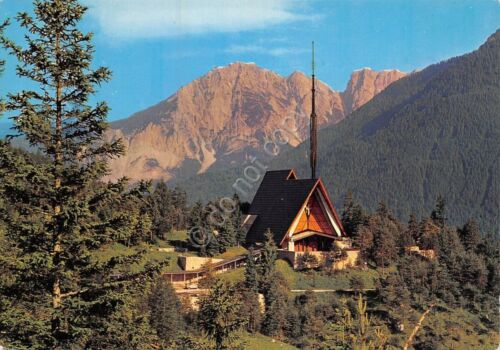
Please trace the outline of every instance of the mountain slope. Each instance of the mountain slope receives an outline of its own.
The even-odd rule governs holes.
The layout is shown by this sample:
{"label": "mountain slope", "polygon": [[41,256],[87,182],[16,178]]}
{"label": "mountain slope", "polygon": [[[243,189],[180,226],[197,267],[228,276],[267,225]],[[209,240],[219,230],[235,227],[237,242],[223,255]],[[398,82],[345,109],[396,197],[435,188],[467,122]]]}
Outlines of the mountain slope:
{"label": "mountain slope", "polygon": [[[291,130],[289,140],[290,146],[296,146],[306,139],[308,134],[308,117],[311,107],[310,94],[311,80],[299,71],[285,78],[255,65],[237,62],[228,66],[214,69],[204,76],[183,87],[168,99],[127,119],[112,123],[112,129],[108,134],[109,138],[122,138],[127,148],[127,155],[111,162],[111,179],[126,176],[133,180],[182,178],[211,169],[221,169],[240,164],[250,156],[258,156],[264,153],[263,146],[278,128]],[[343,93],[335,92],[320,81],[317,87],[317,107],[320,127],[337,123],[353,110],[365,103],[389,84],[406,74],[396,70],[379,72],[364,69],[353,73],[347,90]]]}
{"label": "mountain slope", "polygon": [[[443,195],[447,202],[450,223],[461,224],[469,217],[473,216],[480,220],[484,228],[499,232],[500,190],[500,30],[475,52],[434,65],[397,81],[339,124],[325,128],[319,134],[319,174],[324,180],[338,208],[349,188],[364,206],[374,209],[380,200],[386,201],[403,221],[412,212],[418,215],[429,215],[439,194]],[[195,199],[231,194],[234,190],[232,184],[239,178],[244,178],[244,166],[224,173],[210,173],[178,183]],[[296,148],[283,152],[271,163],[270,168],[296,168],[300,176],[309,176],[308,141]],[[244,199],[249,200],[258,186],[258,181],[252,185]]]}
{"label": "mountain slope", "polygon": [[[340,200],[348,189],[352,189],[356,197],[366,206],[373,209],[379,200],[383,200],[396,210],[399,217],[406,217],[412,212],[422,215],[430,212],[438,195],[443,195],[448,203],[448,219],[454,223],[463,223],[468,217],[475,216],[489,229],[499,231],[500,191],[500,30],[493,35],[475,52],[430,67],[396,82],[338,126],[325,129],[319,134],[319,173],[325,180],[335,199]],[[275,167],[296,167],[302,175],[308,174],[308,165],[304,158],[308,144],[303,145],[285,154],[276,161]]]}

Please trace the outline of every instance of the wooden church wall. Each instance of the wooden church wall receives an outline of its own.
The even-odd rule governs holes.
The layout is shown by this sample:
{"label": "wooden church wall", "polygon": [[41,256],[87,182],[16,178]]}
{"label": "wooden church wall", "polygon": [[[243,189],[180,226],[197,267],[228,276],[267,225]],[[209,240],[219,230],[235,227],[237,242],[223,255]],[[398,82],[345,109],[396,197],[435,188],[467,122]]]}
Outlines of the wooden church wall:
{"label": "wooden church wall", "polygon": [[305,209],[300,218],[297,226],[293,234],[309,230],[334,235],[334,231],[330,224],[326,214],[323,209],[315,194],[309,199],[308,206],[310,209],[310,214],[308,219]]}

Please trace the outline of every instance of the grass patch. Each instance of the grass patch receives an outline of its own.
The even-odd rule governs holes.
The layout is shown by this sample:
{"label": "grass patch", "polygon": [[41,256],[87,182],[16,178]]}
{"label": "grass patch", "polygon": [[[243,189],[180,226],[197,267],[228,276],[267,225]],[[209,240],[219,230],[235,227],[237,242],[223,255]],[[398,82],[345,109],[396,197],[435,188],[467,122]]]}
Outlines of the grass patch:
{"label": "grass patch", "polygon": [[[310,273],[297,271],[293,270],[289,263],[284,260],[276,260],[276,270],[282,273],[289,285],[291,289],[338,289],[342,290],[351,288],[350,284],[351,278],[356,276],[362,278],[365,283],[365,288],[374,288],[379,275],[377,271],[372,269],[364,270],[349,269],[337,272],[329,276],[321,272],[315,272]],[[242,267],[235,270],[233,270],[217,275],[220,279],[234,283],[240,282],[244,280],[244,272],[245,268]]]}
{"label": "grass patch", "polygon": [[180,254],[190,256],[195,254],[191,252],[186,252],[182,253],[176,252],[166,252],[158,251],[158,248],[162,245],[150,245],[144,243],[135,247],[126,247],[125,245],[117,243],[113,243],[96,252],[93,258],[100,262],[104,262],[116,256],[130,256],[142,249],[146,249],[146,252],[140,261],[130,266],[130,272],[135,273],[140,272],[148,264],[157,264],[168,260],[169,263],[162,270],[162,272],[182,272],[182,270],[178,264],[178,258]]}
{"label": "grass patch", "polygon": [[215,256],[214,258],[219,259],[228,259],[232,258],[236,256],[243,255],[247,253],[247,249],[243,248],[245,247],[238,246],[234,246],[236,247],[231,247],[226,250],[227,251],[223,253]]}
{"label": "grass patch", "polygon": [[351,288],[350,282],[353,277],[358,277],[363,280],[366,288],[374,288],[379,275],[378,270],[369,269],[365,270],[349,269],[335,272],[331,275],[321,272],[313,271],[307,272],[295,271],[286,260],[278,260],[276,263],[277,270],[281,272],[289,284],[291,289],[338,289],[342,290]]}
{"label": "grass patch", "polygon": [[275,340],[269,337],[263,335],[259,333],[251,334],[246,333],[242,335],[241,339],[245,342],[244,349],[247,350],[297,350],[297,348],[288,344]]}
{"label": "grass patch", "polygon": [[217,275],[217,278],[221,279],[221,280],[233,283],[236,283],[244,281],[245,277],[244,276],[244,271],[245,271],[244,267],[240,267],[240,268],[223,273]]}
{"label": "grass patch", "polygon": [[188,237],[187,230],[181,230],[175,231],[175,230],[167,234],[167,241],[188,241]]}
{"label": "grass patch", "polygon": [[94,253],[93,256],[94,259],[99,262],[104,262],[114,257],[123,255],[128,256],[133,254],[137,251],[130,247],[126,247],[125,245],[118,243],[113,243],[103,247],[99,250]]}

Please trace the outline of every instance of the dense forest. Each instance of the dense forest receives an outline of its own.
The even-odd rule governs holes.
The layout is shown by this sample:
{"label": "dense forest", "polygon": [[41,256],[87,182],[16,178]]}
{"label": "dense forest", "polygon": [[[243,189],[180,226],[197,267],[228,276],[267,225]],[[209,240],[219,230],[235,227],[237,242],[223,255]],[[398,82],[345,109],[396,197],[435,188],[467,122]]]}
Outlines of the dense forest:
{"label": "dense forest", "polygon": [[[318,171],[338,207],[349,189],[367,207],[374,211],[379,200],[383,199],[393,208],[398,218],[404,219],[412,213],[421,216],[430,211],[438,196],[443,195],[448,203],[450,221],[458,225],[474,215],[483,228],[492,232],[499,232],[500,192],[498,174],[500,170],[500,42],[500,31],[496,31],[477,51],[436,64],[397,81],[341,123],[320,131],[318,138]],[[244,178],[245,164],[222,172],[210,172],[194,178],[178,182],[193,199],[232,194],[233,184],[238,178]],[[309,176],[308,150],[309,146],[307,141],[294,150],[281,149],[277,159],[270,161],[266,159],[260,161],[273,169],[294,168],[300,176]],[[248,201],[258,186],[256,182],[249,192]]]}
{"label": "dense forest", "polygon": [[[355,266],[343,272],[331,268],[346,252],[335,246],[322,264],[304,253],[298,272],[280,258],[271,231],[257,254],[245,242],[242,220],[246,205],[238,196],[192,204],[183,189],[145,182],[129,185],[126,178],[114,183],[104,181],[108,159],[124,153],[121,142],[103,142],[108,109],[105,102],[90,103],[98,87],[112,77],[108,68],[93,66],[92,36],[77,29],[87,9],[76,0],[34,1],[34,16],[21,12],[15,19],[26,33],[23,44],[14,42],[2,35],[9,22],[0,26],[0,45],[18,60],[17,75],[32,80],[34,89],[10,93],[1,106],[11,113],[15,132],[24,137],[37,150],[37,154],[13,147],[9,138],[0,142],[0,345],[8,349],[121,349],[217,350],[256,349],[419,349],[494,349],[498,343],[499,238],[481,231],[477,219],[470,217],[458,226],[453,223],[446,196],[440,197],[419,220],[413,214],[403,224],[382,200],[373,211],[362,206],[364,199],[347,192],[343,202],[342,223],[361,254]],[[162,273],[174,270],[179,251],[194,256],[224,257],[233,250],[246,253],[246,265],[228,273],[217,274],[207,266],[200,284],[206,292],[195,305],[180,297]],[[211,241],[201,245],[186,235],[195,227],[214,234]],[[336,291],[328,294],[296,291],[315,289],[322,283]],[[421,255],[407,248],[416,246],[433,254]],[[234,206],[229,212],[223,203]]]}

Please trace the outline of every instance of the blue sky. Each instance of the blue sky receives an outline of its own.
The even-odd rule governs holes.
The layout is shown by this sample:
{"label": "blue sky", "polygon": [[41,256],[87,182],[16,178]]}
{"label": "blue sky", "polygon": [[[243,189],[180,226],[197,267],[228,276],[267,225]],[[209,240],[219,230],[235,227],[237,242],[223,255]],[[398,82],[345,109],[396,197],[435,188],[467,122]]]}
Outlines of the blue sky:
{"label": "blue sky", "polygon": [[[96,65],[107,65],[113,72],[113,80],[101,88],[98,98],[108,101],[112,109],[109,116],[111,120],[121,119],[165,99],[180,87],[214,68],[236,61],[253,62],[286,76],[298,69],[310,74],[310,41],[316,41],[318,77],[336,90],[344,90],[352,70],[368,66],[376,70],[397,68],[405,72],[423,68],[430,64],[474,50],[491,34],[500,27],[500,0],[242,0],[81,0],[91,8],[81,28],[95,33]],[[27,87],[26,83],[15,76],[14,62],[9,59],[6,71],[0,79],[0,95]],[[0,0],[0,20],[31,8],[31,0]],[[13,39],[21,39],[19,29],[14,26],[6,33]],[[0,57],[6,56],[1,50]]]}

